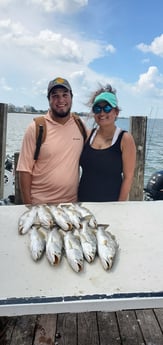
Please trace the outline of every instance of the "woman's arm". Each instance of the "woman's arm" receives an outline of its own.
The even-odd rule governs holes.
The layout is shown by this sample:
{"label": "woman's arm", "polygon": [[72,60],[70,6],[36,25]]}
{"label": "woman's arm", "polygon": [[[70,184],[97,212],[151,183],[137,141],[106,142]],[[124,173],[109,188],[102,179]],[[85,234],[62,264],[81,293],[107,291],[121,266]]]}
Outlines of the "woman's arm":
{"label": "woman's arm", "polygon": [[122,156],[123,172],[123,179],[119,196],[118,201],[126,201],[128,198],[131,187],[133,180],[135,167],[136,161],[136,148],[134,140],[131,134],[129,133],[124,133],[121,143]]}

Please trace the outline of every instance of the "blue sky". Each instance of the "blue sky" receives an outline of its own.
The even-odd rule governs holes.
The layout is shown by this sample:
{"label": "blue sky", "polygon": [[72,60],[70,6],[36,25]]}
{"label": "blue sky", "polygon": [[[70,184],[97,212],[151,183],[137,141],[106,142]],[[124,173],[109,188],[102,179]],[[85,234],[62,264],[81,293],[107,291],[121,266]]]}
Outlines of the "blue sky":
{"label": "blue sky", "polygon": [[37,109],[48,109],[48,102],[46,96],[48,82],[58,76],[67,78],[72,86],[74,96],[72,111],[88,111],[86,104],[93,91],[97,89],[100,84],[105,85],[109,83],[116,89],[122,116],[128,117],[133,116],[148,116],[156,118],[163,118],[163,26],[162,22],[163,4],[162,0],[151,2],[144,0],[138,1],[116,0],[7,0],[0,0],[0,103],[12,103],[17,106],[32,105]]}

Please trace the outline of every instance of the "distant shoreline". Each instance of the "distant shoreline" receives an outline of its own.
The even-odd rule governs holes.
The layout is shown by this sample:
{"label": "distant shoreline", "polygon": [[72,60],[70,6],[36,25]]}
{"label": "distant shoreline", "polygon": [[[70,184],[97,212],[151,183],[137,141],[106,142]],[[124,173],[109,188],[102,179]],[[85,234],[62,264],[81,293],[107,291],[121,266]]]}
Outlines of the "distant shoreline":
{"label": "distant shoreline", "polygon": [[14,111],[10,112],[7,113],[11,114],[37,114],[35,115],[39,114],[37,115],[42,114],[46,114],[47,112],[48,111],[43,111],[33,112],[27,111],[29,112],[20,111],[16,112],[18,111]]}

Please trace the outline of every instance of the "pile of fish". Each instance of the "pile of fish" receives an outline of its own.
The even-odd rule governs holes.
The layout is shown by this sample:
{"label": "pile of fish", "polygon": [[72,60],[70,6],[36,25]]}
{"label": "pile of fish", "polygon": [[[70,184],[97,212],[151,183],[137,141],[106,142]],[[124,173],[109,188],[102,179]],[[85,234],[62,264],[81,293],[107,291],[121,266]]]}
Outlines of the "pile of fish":
{"label": "pile of fish", "polygon": [[31,255],[34,261],[39,260],[43,255],[45,253],[48,260],[51,265],[58,265],[60,262],[64,252],[69,264],[76,273],[82,270],[84,265],[84,259],[89,263],[94,261],[96,254],[98,254],[103,267],[106,270],[111,269],[118,247],[115,237],[108,230],[108,225],[104,224],[98,224],[96,219],[90,210],[78,203],[73,204],[43,205],[35,205],[28,207],[26,211],[21,215],[18,221],[18,231],[20,235],[29,234],[29,247]]}

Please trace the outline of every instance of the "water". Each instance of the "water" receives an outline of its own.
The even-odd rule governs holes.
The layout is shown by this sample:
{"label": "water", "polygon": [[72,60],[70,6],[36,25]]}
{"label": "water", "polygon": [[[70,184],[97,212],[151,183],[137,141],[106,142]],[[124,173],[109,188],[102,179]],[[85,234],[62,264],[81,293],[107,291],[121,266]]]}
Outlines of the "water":
{"label": "water", "polygon": [[6,150],[6,154],[12,155],[13,154],[20,151],[22,141],[24,134],[25,131],[28,125],[32,122],[33,118],[41,115],[29,114],[10,113],[8,114],[7,125],[7,131]]}
{"label": "water", "polygon": [[[160,170],[163,170],[163,142],[162,138],[163,128],[163,119],[148,119],[147,126],[147,132],[146,151],[145,170],[144,183],[145,187],[147,182],[153,173]],[[20,151],[22,141],[25,130],[29,124],[33,119],[35,117],[41,115],[25,114],[20,114],[10,113],[8,114],[7,133],[6,154],[12,155],[16,152]],[[119,118],[116,123],[116,125],[126,130],[130,129],[129,128],[129,119],[126,118],[124,119]],[[85,119],[85,122],[88,127],[92,127],[92,119]]]}

